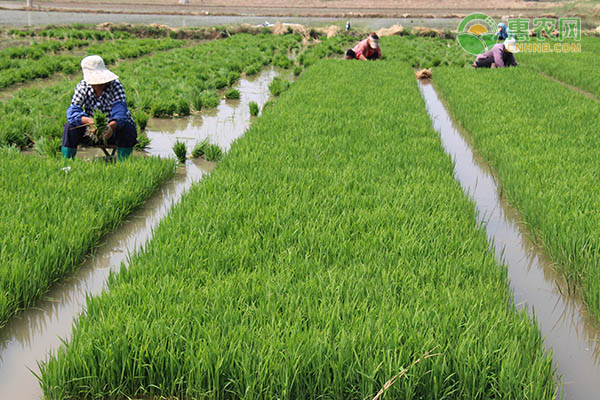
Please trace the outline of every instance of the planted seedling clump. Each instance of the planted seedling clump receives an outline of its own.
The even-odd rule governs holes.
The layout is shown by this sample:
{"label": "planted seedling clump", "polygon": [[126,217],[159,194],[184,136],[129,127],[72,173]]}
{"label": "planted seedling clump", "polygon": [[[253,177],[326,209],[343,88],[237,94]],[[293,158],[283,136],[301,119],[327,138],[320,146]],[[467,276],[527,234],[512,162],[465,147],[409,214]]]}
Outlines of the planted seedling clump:
{"label": "planted seedling clump", "polygon": [[205,147],[204,151],[205,153],[205,157],[207,161],[219,161],[222,159],[223,153],[221,149],[218,145],[214,144],[207,144]]}
{"label": "planted seedling clump", "polygon": [[149,115],[145,112],[142,110],[136,110],[133,116],[138,126],[140,131],[142,132],[146,129],[147,123],[149,119]]}
{"label": "planted seedling clump", "polygon": [[225,97],[228,99],[240,99],[240,93],[238,90],[234,89],[230,89],[225,93]]}
{"label": "planted seedling clump", "polygon": [[205,153],[206,145],[207,147],[208,143],[207,139],[206,139],[195,145],[194,149],[192,151],[192,155],[195,159],[196,158],[202,157]]}
{"label": "planted seedling clump", "polygon": [[173,147],[173,150],[177,158],[181,163],[185,163],[187,155],[187,150],[184,142],[177,141]]}
{"label": "planted seedling clump", "polygon": [[144,150],[150,146],[151,140],[145,131],[140,131],[139,133],[138,131],[137,141],[139,141],[135,144],[134,149],[140,151]]}
{"label": "planted seedling clump", "polygon": [[257,116],[259,112],[259,107],[257,103],[253,101],[249,103],[250,116]]}
{"label": "planted seedling clump", "polygon": [[283,79],[279,77],[275,77],[271,83],[269,85],[269,89],[270,91],[273,96],[278,96],[284,91],[288,89],[290,85],[289,81]]}

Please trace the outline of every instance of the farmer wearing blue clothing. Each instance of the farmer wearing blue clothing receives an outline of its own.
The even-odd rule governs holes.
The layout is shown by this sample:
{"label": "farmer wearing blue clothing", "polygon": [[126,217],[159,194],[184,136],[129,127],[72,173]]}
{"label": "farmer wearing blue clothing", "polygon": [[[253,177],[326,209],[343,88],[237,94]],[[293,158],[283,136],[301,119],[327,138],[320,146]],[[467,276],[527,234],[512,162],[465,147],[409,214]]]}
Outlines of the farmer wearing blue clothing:
{"label": "farmer wearing blue clothing", "polygon": [[84,58],[81,62],[83,74],[83,80],[78,83],[71,101],[71,105],[67,108],[67,122],[64,128],[62,140],[62,154],[64,158],[74,158],[78,145],[82,140],[86,140],[86,127],[94,122],[93,117],[95,111],[99,110],[106,114],[109,122],[105,131],[96,133],[110,144],[116,144],[118,159],[123,161],[132,153],[133,147],[137,141],[137,135],[136,126],[127,107],[125,94],[123,86],[116,75],[106,68],[103,60],[100,56],[92,55]]}
{"label": "farmer wearing blue clothing", "polygon": [[498,24],[498,30],[497,35],[498,41],[503,41],[509,38],[509,35],[507,27],[505,23],[502,22]]}

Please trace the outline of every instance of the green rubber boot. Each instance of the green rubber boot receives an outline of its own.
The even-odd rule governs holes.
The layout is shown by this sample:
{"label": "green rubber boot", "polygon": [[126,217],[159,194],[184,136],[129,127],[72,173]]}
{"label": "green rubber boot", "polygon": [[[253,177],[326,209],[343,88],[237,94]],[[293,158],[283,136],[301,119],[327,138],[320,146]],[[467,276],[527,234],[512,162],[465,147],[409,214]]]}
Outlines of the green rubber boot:
{"label": "green rubber boot", "polygon": [[74,158],[76,154],[77,150],[77,148],[61,147],[61,150],[63,158],[66,159]]}
{"label": "green rubber boot", "polygon": [[117,155],[118,161],[123,161],[127,159],[131,154],[133,150],[133,148],[132,147],[128,148],[117,147]]}

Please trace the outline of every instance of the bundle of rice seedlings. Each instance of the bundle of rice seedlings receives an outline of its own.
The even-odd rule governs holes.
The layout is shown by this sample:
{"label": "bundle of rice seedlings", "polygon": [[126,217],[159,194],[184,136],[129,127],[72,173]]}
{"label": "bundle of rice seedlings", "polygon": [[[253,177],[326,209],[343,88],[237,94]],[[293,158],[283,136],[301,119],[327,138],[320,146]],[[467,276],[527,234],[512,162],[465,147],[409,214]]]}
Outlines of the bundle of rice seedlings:
{"label": "bundle of rice seedlings", "polygon": [[416,72],[416,75],[417,79],[421,80],[425,80],[433,78],[432,77],[432,69],[430,68],[428,69],[422,69]]}

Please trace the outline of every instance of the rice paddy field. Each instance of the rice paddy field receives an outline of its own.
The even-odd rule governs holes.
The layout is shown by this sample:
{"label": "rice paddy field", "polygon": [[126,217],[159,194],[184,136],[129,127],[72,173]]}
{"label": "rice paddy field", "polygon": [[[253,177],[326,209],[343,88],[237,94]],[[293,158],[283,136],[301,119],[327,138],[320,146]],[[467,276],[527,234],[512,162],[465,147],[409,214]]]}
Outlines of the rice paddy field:
{"label": "rice paddy field", "polygon": [[[87,54],[101,54],[126,87],[128,105],[142,132],[149,118],[176,119],[215,108],[222,99],[240,99],[235,83],[273,66],[297,76],[293,83],[277,77],[268,85],[273,98],[261,109],[251,104],[252,127],[223,154],[218,146],[217,168],[191,188],[163,219],[145,247],[130,257],[129,267],[110,275],[103,294],[90,298],[63,345],[40,361],[39,383],[46,399],[138,398],[207,399],[369,399],[380,398],[433,399],[553,399],[561,396],[563,380],[534,316],[514,303],[506,267],[496,259],[484,228],[478,225],[474,204],[454,177],[452,159],[444,151],[415,80],[415,68],[433,68],[433,84],[450,112],[497,177],[503,195],[515,207],[534,243],[549,257],[596,322],[600,320],[599,166],[598,73],[593,66],[600,50],[600,37],[583,37],[580,54],[519,54],[519,68],[476,70],[469,66],[472,60],[453,39],[408,34],[381,38],[383,59],[376,62],[345,62],[344,54],[361,36],[341,35],[328,38],[317,33],[272,35],[267,29],[164,32],[157,28],[103,29],[82,26],[1,32],[8,39],[29,41],[0,49],[0,85],[12,91],[0,103],[0,198],[3,204],[0,238],[0,326],[7,325],[42,298],[48,289],[73,273],[107,233],[114,230],[162,184],[187,165],[184,148],[180,160],[138,156],[116,164],[79,160],[63,161],[54,155],[73,90],[79,80],[78,61]],[[209,142],[200,142],[193,153],[207,158]]]}

